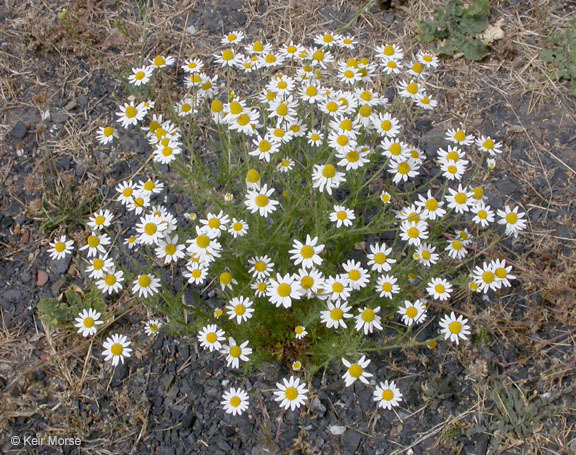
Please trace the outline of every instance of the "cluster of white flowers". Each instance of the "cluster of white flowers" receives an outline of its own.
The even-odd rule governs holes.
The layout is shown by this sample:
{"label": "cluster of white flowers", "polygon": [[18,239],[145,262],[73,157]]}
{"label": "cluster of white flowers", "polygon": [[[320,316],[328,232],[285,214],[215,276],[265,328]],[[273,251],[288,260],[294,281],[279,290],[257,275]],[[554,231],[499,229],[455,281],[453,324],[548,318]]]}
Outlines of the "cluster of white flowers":
{"label": "cluster of white flowers", "polygon": [[[482,188],[471,186],[478,156],[496,157],[504,146],[488,136],[475,137],[460,126],[446,131],[447,147],[437,149],[435,163],[445,184],[419,189],[415,183],[430,173],[424,152],[408,141],[401,109],[434,109],[438,103],[428,95],[428,78],[440,62],[434,54],[422,51],[410,60],[396,43],[376,47],[373,60],[355,55],[358,42],[352,37],[328,33],[316,36],[312,48],[292,42],[278,49],[259,41],[245,45],[243,32],[234,31],[221,39],[226,48],[214,55],[214,66],[196,56],[181,63],[186,93],[175,105],[175,113],[154,113],[155,100],[124,103],[116,114],[122,128],[138,128],[145,134],[157,163],[170,165],[192,151],[185,147],[189,123],[211,118],[221,133],[236,139],[242,157],[232,177],[242,175],[243,181],[233,180],[217,209],[207,207],[205,216],[183,214],[194,229],[178,227],[177,217],[153,200],[164,190],[164,183],[153,179],[124,181],[117,184],[117,201],[138,218],[124,244],[135,252],[153,253],[156,263],[133,274],[120,269],[110,257],[116,216],[108,208],[97,211],[87,223],[91,231],[80,251],[86,251],[88,275],[105,294],[120,293],[127,279],[135,296],[144,299],[154,298],[163,287],[155,267],[171,267],[172,272],[180,272],[190,286],[220,285],[220,295],[227,301],[197,335],[201,347],[222,354],[231,369],[250,359],[249,339],[240,342],[213,323],[225,314],[233,327],[252,323],[258,313],[258,303],[266,302],[281,311],[289,311],[303,300],[322,303],[315,315],[294,325],[294,338],[303,344],[309,330],[349,330],[349,322],[358,336],[369,337],[382,330],[385,322],[381,309],[392,309],[407,327],[423,323],[435,301],[448,302],[457,286],[448,270],[469,259],[469,252],[481,248],[484,237],[481,231],[497,223],[505,226],[505,235],[515,236],[527,226],[525,215],[517,206],[494,210],[489,204]],[[294,216],[285,210],[286,194],[279,187],[304,194],[302,201],[320,200],[317,218],[325,221],[326,228],[290,233],[290,246],[258,251],[259,238],[252,240],[250,257],[238,257],[245,269],[235,274],[225,258],[263,223],[272,228],[271,239],[282,227],[282,218]],[[359,254],[326,264],[325,258],[333,238],[365,231],[375,218],[387,216],[389,231],[395,231],[395,242],[373,241]],[[475,266],[468,284],[476,292],[497,291],[514,279],[511,266],[498,259]],[[294,409],[304,403],[308,389],[293,375],[277,385],[276,399],[284,409]],[[439,336],[458,344],[472,333],[467,319],[452,312],[439,320]],[[134,68],[128,82],[136,86],[150,84],[157,69],[177,65],[173,56],[156,56],[149,65]],[[239,96],[230,90],[230,72],[249,74],[257,70],[264,83],[260,89]],[[373,394],[378,406],[389,409],[400,402],[402,395],[393,380],[377,383]],[[115,335],[104,343],[106,357],[116,364],[131,354],[127,338]],[[223,395],[225,411],[240,415],[249,406],[246,390],[232,388]],[[373,376],[365,370],[371,361],[363,356],[354,364],[344,358],[346,386]],[[92,311],[80,314],[76,324],[82,336],[94,336],[101,315]],[[62,236],[50,245],[51,258],[59,259],[72,252],[73,242]],[[96,135],[101,144],[111,144],[119,133],[113,126],[103,126]],[[398,96],[391,102],[381,94],[380,80],[390,81]],[[161,320],[151,320],[145,328],[150,336],[159,332]],[[365,204],[375,202],[377,215],[366,220]],[[306,366],[299,359],[291,365],[296,372]],[[444,226],[462,224],[469,228],[444,230]],[[305,166],[295,150],[305,151]],[[368,184],[380,183],[376,194]],[[366,305],[355,305],[361,294]],[[381,169],[369,169],[377,162]]]}

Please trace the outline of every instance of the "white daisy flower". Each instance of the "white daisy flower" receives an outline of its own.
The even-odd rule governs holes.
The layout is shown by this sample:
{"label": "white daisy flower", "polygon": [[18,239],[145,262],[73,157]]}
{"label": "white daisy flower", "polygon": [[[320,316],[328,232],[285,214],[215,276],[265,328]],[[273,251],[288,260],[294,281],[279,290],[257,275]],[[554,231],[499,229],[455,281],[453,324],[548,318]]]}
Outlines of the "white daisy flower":
{"label": "white daisy flower", "polygon": [[359,313],[356,317],[356,323],[355,327],[356,331],[363,331],[365,335],[372,333],[374,329],[378,330],[382,330],[382,325],[380,324],[381,318],[379,314],[381,307],[377,306],[376,308],[372,308],[366,307],[359,309]]}
{"label": "white daisy flower", "polygon": [[158,293],[159,289],[161,288],[160,279],[151,274],[140,274],[133,282],[132,292],[140,297],[146,298],[153,295]]}
{"label": "white daisy flower", "polygon": [[518,205],[511,209],[507,204],[503,210],[498,209],[497,214],[501,218],[498,220],[498,224],[505,225],[505,234],[517,237],[518,233],[526,228],[527,224],[525,217],[525,212],[520,212]]}
{"label": "white daisy flower", "polygon": [[295,338],[298,339],[303,339],[308,333],[305,328],[305,327],[299,325],[295,327]]}
{"label": "white daisy flower", "polygon": [[343,377],[345,380],[345,384],[347,387],[351,385],[359,379],[366,384],[369,382],[367,378],[374,375],[365,371],[366,367],[370,364],[370,359],[366,359],[366,356],[362,356],[358,362],[353,364],[348,361],[344,358],[342,358],[342,362],[347,368],[347,370]]}
{"label": "white daisy flower", "polygon": [[340,327],[347,328],[345,321],[345,319],[351,318],[353,315],[347,312],[352,308],[345,302],[334,302],[329,301],[327,304],[327,310],[321,312],[321,322],[325,324],[329,328],[334,328],[336,329]]}
{"label": "white daisy flower", "polygon": [[386,380],[385,382],[380,382],[380,384],[376,386],[373,395],[373,399],[378,403],[377,407],[390,410],[394,407],[397,407],[402,400],[402,395],[400,391],[397,387],[394,381],[390,381],[390,382]]}
{"label": "white daisy flower", "polygon": [[228,337],[228,345],[223,346],[220,352],[226,356],[227,366],[233,368],[239,368],[239,364],[240,360],[245,361],[250,361],[248,356],[252,354],[252,349],[247,347],[249,342],[248,340],[241,344],[242,345],[237,345],[235,340],[231,337]]}
{"label": "white daisy flower", "polygon": [[356,218],[355,214],[351,209],[347,209],[346,207],[338,205],[334,205],[334,211],[330,213],[330,221],[336,223],[336,227],[339,228],[343,226],[347,227],[351,226]]}
{"label": "white daisy flower", "polygon": [[445,315],[441,320],[439,324],[441,334],[444,335],[444,339],[449,340],[458,344],[460,340],[467,340],[471,332],[468,324],[468,320],[461,315],[456,316],[454,312],[449,315]]}
{"label": "white daisy flower", "polygon": [[104,350],[103,354],[105,357],[105,361],[111,361],[112,365],[116,366],[120,363],[124,363],[124,359],[131,356],[132,351],[129,347],[131,343],[125,335],[114,334],[106,339],[103,345]]}
{"label": "white daisy flower", "polygon": [[394,294],[400,293],[400,286],[396,284],[397,282],[397,278],[391,275],[383,275],[378,277],[376,285],[376,290],[379,294],[379,297],[385,297],[392,300]]}
{"label": "white daisy flower", "polygon": [[266,291],[270,303],[278,307],[282,306],[289,309],[292,305],[292,299],[300,300],[303,295],[304,291],[293,275],[287,274],[283,276],[278,273],[277,274],[275,279],[270,279]]}
{"label": "white daisy flower", "polygon": [[210,352],[214,351],[218,351],[222,348],[221,342],[225,340],[225,332],[217,327],[215,324],[205,326],[198,334],[197,337],[200,343],[202,348],[209,350]]}
{"label": "white daisy flower", "polygon": [[433,278],[428,282],[427,290],[428,294],[436,300],[444,301],[449,299],[452,292],[453,288],[450,282],[445,279],[441,278]]}
{"label": "white daisy flower", "polygon": [[93,309],[85,309],[75,318],[76,324],[73,325],[78,329],[78,333],[85,337],[91,336],[97,333],[97,326],[103,324],[103,321],[100,320],[101,314]]}
{"label": "white daisy flower", "polygon": [[292,376],[288,379],[284,378],[282,383],[277,383],[276,386],[278,390],[274,392],[275,397],[275,401],[280,402],[280,407],[287,410],[289,409],[293,410],[300,407],[307,399],[306,393],[309,391],[302,382],[300,384],[300,379]]}
{"label": "white daisy flower", "polygon": [[[51,259],[54,260],[59,260],[63,258],[72,253],[74,241],[72,240],[68,240],[64,235],[50,243],[48,251]],[[92,256],[89,252],[89,257]]]}
{"label": "white daisy flower", "polygon": [[146,334],[150,337],[158,335],[160,327],[164,324],[159,320],[153,319],[155,320],[150,320],[145,322],[145,326],[144,329]]}
{"label": "white daisy flower", "polygon": [[426,308],[423,300],[417,300],[413,303],[405,299],[403,306],[400,306],[397,312],[401,315],[403,323],[409,326],[423,322],[426,318]]}
{"label": "white daisy flower", "polygon": [[298,265],[302,264],[302,267],[311,268],[322,264],[322,259],[319,255],[323,251],[325,246],[322,244],[318,244],[318,237],[311,238],[308,234],[304,243],[303,243],[298,240],[294,240],[292,245],[293,249],[288,252],[292,255],[291,259],[294,263],[294,265]]}
{"label": "white daisy flower", "polygon": [[332,190],[339,187],[341,183],[345,181],[345,173],[337,171],[333,165],[329,164],[325,165],[314,165],[314,169],[312,174],[313,188],[318,188],[319,192],[324,192],[324,189],[330,195],[332,194]]}
{"label": "white daisy flower", "polygon": [[265,183],[260,189],[254,189],[247,192],[245,203],[246,206],[251,213],[259,213],[260,216],[266,217],[275,211],[276,207],[280,203],[276,200],[270,199],[270,197],[274,191],[274,187],[269,189]]}
{"label": "white daisy flower", "polygon": [[237,323],[240,324],[246,321],[252,317],[252,313],[254,312],[254,308],[252,308],[253,302],[249,298],[245,297],[233,297],[230,301],[226,307],[230,320],[235,318]]}
{"label": "white daisy flower", "polygon": [[221,403],[226,413],[234,415],[234,416],[244,414],[242,413],[248,409],[249,402],[249,398],[247,393],[243,390],[239,388],[231,388],[223,394]]}

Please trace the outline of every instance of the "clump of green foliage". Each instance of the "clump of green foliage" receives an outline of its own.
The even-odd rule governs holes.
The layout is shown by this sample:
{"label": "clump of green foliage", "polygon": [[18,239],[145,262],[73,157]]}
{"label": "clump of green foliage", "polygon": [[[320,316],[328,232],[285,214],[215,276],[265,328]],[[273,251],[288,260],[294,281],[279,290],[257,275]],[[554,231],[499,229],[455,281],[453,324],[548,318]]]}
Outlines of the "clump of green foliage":
{"label": "clump of green foliage", "polygon": [[566,80],[571,81],[572,87],[572,93],[576,96],[576,21],[571,21],[570,28],[563,32],[554,32],[550,38],[550,47],[542,51],[540,56],[545,62],[553,67],[553,73],[556,78],[560,80]]}
{"label": "clump of green foliage", "polygon": [[92,289],[86,295],[79,290],[69,289],[57,298],[50,298],[41,300],[38,304],[38,310],[41,320],[52,326],[65,326],[73,323],[75,317],[83,310],[91,308],[99,312],[104,313],[107,307],[103,300],[103,294],[97,289]]}
{"label": "clump of green foliage", "polygon": [[486,54],[486,45],[479,35],[487,29],[490,12],[490,6],[488,0],[477,0],[468,7],[464,7],[460,0],[448,0],[444,8],[434,11],[434,18],[419,23],[421,41],[428,43],[436,41],[442,41],[441,46],[437,49],[438,54],[452,56],[461,52],[467,60],[474,61],[482,60]]}

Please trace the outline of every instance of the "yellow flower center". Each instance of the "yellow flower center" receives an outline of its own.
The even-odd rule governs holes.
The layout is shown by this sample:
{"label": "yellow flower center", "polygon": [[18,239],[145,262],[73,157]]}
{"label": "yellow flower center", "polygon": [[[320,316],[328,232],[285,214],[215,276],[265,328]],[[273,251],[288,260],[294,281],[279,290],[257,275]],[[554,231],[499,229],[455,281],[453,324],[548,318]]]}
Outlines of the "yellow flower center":
{"label": "yellow flower center", "polygon": [[436,293],[441,294],[445,293],[446,291],[445,286],[442,284],[436,284],[434,290],[435,288]]}
{"label": "yellow flower center", "polygon": [[420,234],[419,230],[415,227],[412,227],[408,229],[407,233],[410,238],[418,238]]}
{"label": "yellow flower center", "polygon": [[508,214],[507,214],[505,218],[507,223],[513,225],[517,223],[518,217],[516,213],[512,212]]}
{"label": "yellow flower center", "polygon": [[386,401],[390,401],[393,400],[394,396],[394,393],[389,389],[382,391],[382,399]]}
{"label": "yellow flower center", "polygon": [[358,378],[361,376],[362,376],[363,370],[361,366],[357,364],[354,364],[350,366],[348,371],[349,371],[350,376],[357,379]]}
{"label": "yellow flower center", "polygon": [[374,257],[374,261],[375,263],[380,265],[385,263],[387,259],[387,256],[383,253],[376,253]]}
{"label": "yellow flower center", "polygon": [[146,234],[151,236],[155,234],[157,231],[157,225],[154,223],[147,223],[145,226],[144,230]]}
{"label": "yellow flower center", "polygon": [[191,274],[193,277],[197,279],[201,277],[202,273],[203,272],[199,269],[194,269]]}
{"label": "yellow flower center", "polygon": [[489,139],[488,138],[485,142],[484,140],[483,147],[486,149],[490,150],[494,149],[494,145],[495,145],[493,140]]}
{"label": "yellow flower center", "polygon": [[454,139],[459,142],[461,142],[465,140],[466,138],[465,132],[461,130],[458,130],[454,136]]}
{"label": "yellow flower center", "polygon": [[323,61],[325,56],[323,52],[321,50],[317,50],[317,51],[313,53],[312,58],[317,61],[321,62]]}
{"label": "yellow flower center", "polygon": [[493,282],[495,279],[495,275],[494,273],[490,271],[487,271],[482,274],[482,279],[485,283],[489,284]]}
{"label": "yellow flower center", "polygon": [[407,92],[413,95],[417,94],[418,92],[418,86],[416,83],[412,82],[413,83],[408,84],[406,88]]}
{"label": "yellow flower center", "polygon": [[418,314],[418,310],[414,307],[412,306],[408,308],[407,308],[405,313],[410,319],[414,319]]}
{"label": "yellow flower center", "polygon": [[90,235],[87,240],[87,242],[90,248],[95,248],[99,246],[100,244],[100,239],[96,236]]}
{"label": "yellow flower center", "polygon": [[260,194],[256,196],[255,201],[256,205],[259,207],[265,207],[268,205],[269,201],[268,197],[266,195]]}
{"label": "yellow flower center", "polygon": [[280,297],[286,297],[290,296],[291,292],[291,287],[289,284],[283,283],[278,286],[277,292]]}
{"label": "yellow flower center", "polygon": [[263,292],[265,292],[267,288],[267,284],[264,282],[260,282],[257,287],[258,291]]}
{"label": "yellow flower center", "polygon": [[98,258],[95,258],[92,263],[94,271],[95,270],[102,270],[103,266],[104,268],[105,263],[102,259]]}
{"label": "yellow flower center", "polygon": [[407,175],[411,170],[410,166],[407,162],[403,161],[405,162],[400,163],[397,168],[398,172],[399,173],[403,175]]}
{"label": "yellow flower center", "polygon": [[111,346],[110,350],[114,357],[115,356],[121,356],[123,352],[123,347],[121,344],[117,343],[116,343]]}
{"label": "yellow flower center", "polygon": [[461,323],[457,321],[453,321],[448,326],[450,333],[454,334],[458,334],[460,333],[462,329],[462,325]]}
{"label": "yellow flower center", "polygon": [[84,319],[84,327],[87,328],[91,328],[94,326],[95,322],[93,318],[89,317],[88,317]]}
{"label": "yellow flower center", "polygon": [[330,315],[331,319],[336,320],[341,320],[343,317],[343,311],[339,308],[333,308],[335,309],[331,310]]}
{"label": "yellow flower center", "polygon": [[103,132],[105,137],[109,137],[113,135],[114,133],[114,129],[111,127],[105,127]]}
{"label": "yellow flower center", "polygon": [[221,101],[217,99],[214,99],[211,104],[211,111],[215,113],[219,113],[222,112],[223,108],[223,105]]}
{"label": "yellow flower center", "polygon": [[507,272],[505,268],[497,268],[495,272],[496,276],[501,279],[505,279],[507,276]]}
{"label": "yellow flower center", "polygon": [[343,284],[339,282],[335,282],[332,286],[332,291],[338,294],[342,293],[344,289],[344,288]]}
{"label": "yellow flower center", "polygon": [[342,221],[347,219],[348,218],[346,212],[344,211],[339,211],[337,214],[337,218]]}
{"label": "yellow flower center", "polygon": [[230,402],[229,402],[231,406],[236,408],[236,407],[240,406],[241,402],[241,399],[237,396],[233,396],[230,400]]}
{"label": "yellow flower center", "polygon": [[423,251],[422,251],[421,255],[424,260],[429,260],[431,257],[431,253],[429,251],[425,250]]}
{"label": "yellow flower center", "polygon": [[170,256],[174,255],[177,249],[175,245],[173,244],[167,244],[165,247],[165,253],[169,256]]}
{"label": "yellow flower center", "polygon": [[423,65],[421,63],[417,62],[411,67],[412,71],[418,74],[420,74],[421,73],[423,69]]}
{"label": "yellow flower center", "polygon": [[132,118],[136,117],[137,113],[138,113],[136,108],[132,106],[128,106],[126,109],[125,114],[127,118]]}
{"label": "yellow flower center", "polygon": [[454,199],[457,204],[462,205],[466,203],[467,202],[467,198],[466,194],[462,193],[457,193],[454,198]]}
{"label": "yellow flower center", "polygon": [[300,252],[303,258],[308,259],[314,256],[314,248],[308,245],[306,245],[302,247]]}
{"label": "yellow flower center", "polygon": [[211,344],[215,343],[217,340],[217,335],[213,332],[211,332],[206,335],[206,341]]}
{"label": "yellow flower center", "polygon": [[140,287],[145,288],[149,287],[151,283],[151,278],[147,275],[143,275],[138,278],[138,283]]}
{"label": "yellow flower center", "polygon": [[234,223],[233,228],[234,231],[238,232],[242,231],[243,227],[242,223],[238,222],[236,223]]}
{"label": "yellow flower center", "polygon": [[425,208],[429,211],[433,212],[434,211],[438,208],[438,201],[435,199],[428,199],[425,204]]}
{"label": "yellow flower center", "polygon": [[55,250],[60,253],[64,251],[65,251],[66,247],[65,243],[61,242],[56,242],[55,246],[54,247]]}
{"label": "yellow flower center", "polygon": [[387,56],[393,56],[395,53],[394,49],[392,45],[387,45],[384,49],[383,53]]}
{"label": "yellow flower center", "polygon": [[368,105],[362,105],[359,110],[359,112],[360,116],[364,117],[368,117],[371,115],[372,111],[371,107]]}
{"label": "yellow flower center", "polygon": [[303,289],[311,289],[314,284],[314,280],[313,278],[309,276],[306,276],[301,279],[301,285]]}
{"label": "yellow flower center", "polygon": [[231,274],[228,272],[222,272],[224,273],[220,274],[220,283],[224,285],[227,285],[231,283],[233,278]]}
{"label": "yellow flower center", "polygon": [[305,94],[308,96],[312,97],[317,95],[318,93],[318,91],[316,87],[314,86],[310,86],[306,88]]}
{"label": "yellow flower center", "polygon": [[368,308],[369,309],[364,310],[361,315],[362,320],[367,323],[373,322],[375,318],[375,314],[373,310]]}
{"label": "yellow flower center", "polygon": [[242,351],[240,347],[238,346],[233,346],[232,348],[231,346],[229,353],[231,357],[235,358],[239,358],[242,353]]}
{"label": "yellow flower center", "polygon": [[350,280],[355,281],[359,280],[361,276],[360,272],[357,270],[351,270],[348,274]]}
{"label": "yellow flower center", "polygon": [[484,192],[482,187],[476,187],[471,191],[473,191],[475,200],[479,200],[483,198]]}
{"label": "yellow flower center", "polygon": [[259,272],[263,272],[265,271],[267,267],[265,262],[261,261],[259,261],[254,264],[254,266],[255,270]]}
{"label": "yellow flower center", "polygon": [[234,59],[234,54],[232,50],[228,49],[227,49],[223,51],[222,55],[222,59],[225,61],[230,61]]}
{"label": "yellow flower center", "polygon": [[208,224],[210,228],[215,229],[219,228],[220,226],[220,220],[217,218],[213,218],[211,219],[210,219]]}
{"label": "yellow flower center", "polygon": [[261,52],[264,50],[264,46],[261,41],[256,41],[253,45],[253,50],[256,52]]}
{"label": "yellow flower center", "polygon": [[384,292],[388,292],[388,293],[392,291],[393,287],[393,286],[390,282],[386,282],[382,284],[382,289]]}
{"label": "yellow flower center", "polygon": [[144,79],[145,75],[146,74],[142,71],[140,71],[135,74],[135,78],[136,80],[140,80]]}
{"label": "yellow flower center", "polygon": [[290,387],[285,390],[285,398],[291,401],[295,400],[298,396],[298,390],[294,387]]}
{"label": "yellow flower center", "polygon": [[338,105],[336,102],[332,101],[331,100],[328,104],[327,102],[326,109],[330,112],[336,112],[338,109]]}
{"label": "yellow flower center", "polygon": [[240,316],[244,314],[246,311],[246,307],[243,305],[241,304],[239,304],[234,307],[235,314]]}
{"label": "yellow flower center", "polygon": [[208,236],[204,235],[199,235],[196,240],[197,246],[203,249],[207,248],[208,247],[210,243],[210,239]]}
{"label": "yellow flower center", "polygon": [[331,178],[335,177],[335,175],[336,171],[334,166],[330,164],[329,164],[325,166],[322,172],[322,175],[326,178]]}
{"label": "yellow flower center", "polygon": [[260,175],[258,171],[254,169],[252,169],[248,171],[246,175],[246,179],[248,182],[253,184],[258,182],[260,179]]}
{"label": "yellow flower center", "polygon": [[381,122],[381,126],[382,130],[387,131],[389,131],[392,127],[392,123],[388,120],[384,120],[386,121]]}

